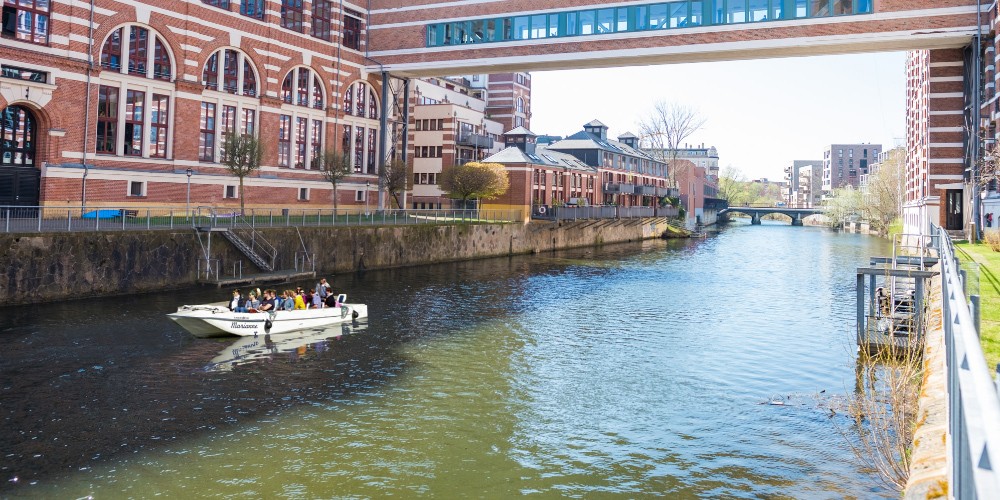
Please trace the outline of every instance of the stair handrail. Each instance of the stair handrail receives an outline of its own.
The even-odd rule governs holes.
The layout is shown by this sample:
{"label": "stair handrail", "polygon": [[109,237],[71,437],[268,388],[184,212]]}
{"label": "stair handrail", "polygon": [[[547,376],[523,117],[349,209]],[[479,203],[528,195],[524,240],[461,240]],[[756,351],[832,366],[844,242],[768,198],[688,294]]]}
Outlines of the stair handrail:
{"label": "stair handrail", "polygon": [[244,216],[235,216],[233,220],[233,224],[229,231],[242,240],[249,247],[250,251],[263,257],[268,263],[272,270],[276,265],[277,250],[268,240],[247,221]]}

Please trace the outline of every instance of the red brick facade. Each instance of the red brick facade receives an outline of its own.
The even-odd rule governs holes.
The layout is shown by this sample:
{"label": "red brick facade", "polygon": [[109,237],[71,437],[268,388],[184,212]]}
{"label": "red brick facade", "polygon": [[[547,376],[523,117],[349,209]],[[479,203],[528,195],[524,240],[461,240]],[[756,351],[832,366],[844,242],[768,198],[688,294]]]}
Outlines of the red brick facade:
{"label": "red brick facade", "polygon": [[[171,2],[96,0],[93,14],[85,2],[52,2],[47,44],[35,44],[8,37],[1,39],[0,58],[4,67],[44,74],[44,81],[0,79],[0,109],[17,104],[35,116],[36,168],[42,169],[40,202],[47,205],[79,204],[83,199],[83,163],[87,163],[87,203],[176,205],[185,203],[190,168],[192,204],[233,205],[239,200],[224,198],[225,186],[239,184],[218,161],[217,147],[211,160],[203,159],[202,103],[213,103],[215,125],[209,138],[219,142],[227,126],[223,117],[241,113],[229,122],[239,127],[243,111],[252,113],[251,125],[266,144],[262,170],[246,180],[246,203],[253,206],[296,205],[331,206],[333,189],[311,165],[315,150],[342,148],[345,125],[351,126],[350,148],[362,144],[359,173],[340,183],[339,204],[356,205],[357,191],[378,183],[371,165],[377,165],[377,137],[381,104],[380,76],[365,71],[364,36],[358,51],[342,45],[340,2],[331,2],[332,35],[329,42],[312,35],[314,2],[306,1],[301,32],[282,27],[280,2],[268,0],[262,20],[240,14],[240,0],[230,1],[228,10],[192,0]],[[118,96],[114,131],[106,140],[116,151],[97,153],[102,87]],[[218,75],[232,68],[233,82],[256,82],[230,92],[211,88],[205,76],[228,84],[229,75],[212,77],[204,70],[214,56]],[[163,151],[157,158],[152,98],[165,98]],[[102,59],[105,42],[114,33],[122,34],[122,49]],[[278,161],[283,149],[278,140],[280,131],[290,136],[285,161]],[[346,15],[366,17],[364,10],[345,1]],[[284,80],[295,70],[307,76],[283,89]],[[123,128],[136,133],[138,140],[123,146]],[[129,196],[132,183],[143,183],[142,196]],[[344,93],[350,88],[354,113],[346,111]],[[153,50],[161,51],[169,61],[158,66]],[[132,61],[153,61],[154,67],[137,69]],[[158,68],[166,67],[170,74],[156,79]],[[139,145],[136,156],[128,155],[131,143]],[[356,142],[358,127],[364,129],[363,139]],[[91,13],[93,17],[93,37],[89,36]],[[131,96],[138,105],[124,103]],[[94,60],[89,72],[88,55]],[[88,82],[90,106],[87,110]]]}

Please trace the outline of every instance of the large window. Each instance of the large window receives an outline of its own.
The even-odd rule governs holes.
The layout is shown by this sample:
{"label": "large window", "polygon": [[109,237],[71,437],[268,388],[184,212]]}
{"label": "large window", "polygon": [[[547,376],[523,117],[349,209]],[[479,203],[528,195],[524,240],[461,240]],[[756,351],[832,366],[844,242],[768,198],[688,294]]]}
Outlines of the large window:
{"label": "large window", "polygon": [[[429,47],[451,45],[526,40],[585,35],[593,35],[666,29],[678,29],[706,24],[731,24],[840,15],[868,14],[873,11],[873,0],[689,0],[683,1],[653,3],[614,8],[588,9],[544,15],[516,16],[488,19],[467,20],[427,25],[426,43]],[[352,26],[345,16],[344,28],[345,46],[349,46],[348,33],[352,32]]]}
{"label": "large window", "polygon": [[352,124],[344,126],[342,149],[351,159],[355,173],[373,174],[377,173],[377,151],[379,120],[379,104],[374,90],[370,85],[359,81],[348,87],[344,94],[343,105],[347,120]]}
{"label": "large window", "polygon": [[2,36],[36,44],[47,44],[49,31],[50,0],[4,0],[2,10]]}
{"label": "large window", "polygon": [[311,107],[317,109],[325,109],[325,100],[322,81],[317,73],[308,68],[298,67],[289,72],[283,81],[281,88],[281,98],[286,103]]}
{"label": "large window", "polygon": [[202,102],[201,106],[200,121],[199,125],[200,129],[199,144],[199,159],[203,161],[214,161],[216,149],[216,103]]}
{"label": "large window", "polygon": [[101,66],[107,70],[138,76],[143,76],[160,80],[171,81],[173,72],[172,63],[169,49],[161,37],[144,27],[136,25],[122,27],[114,30],[105,41],[102,47],[100,62]]}
{"label": "large window", "polygon": [[103,85],[99,87],[96,151],[100,153],[116,154],[118,112],[119,88]]}
{"label": "large window", "polygon": [[312,35],[323,40],[331,41],[332,37],[331,23],[333,8],[331,0],[314,0],[312,14]]}
{"label": "large window", "polygon": [[250,96],[257,96],[257,75],[250,58],[242,52],[232,49],[220,49],[212,54],[207,60],[203,69],[202,82],[206,89],[217,90],[232,94]]}
{"label": "large window", "polygon": [[125,124],[124,155],[131,156],[142,156],[142,153],[145,111],[145,92],[130,89],[126,91],[125,114]]}
{"label": "large window", "polygon": [[230,5],[230,0],[202,0],[202,3],[228,10]]}
{"label": "large window", "polygon": [[281,26],[298,32],[302,32],[303,20],[303,0],[282,0],[281,15]]}
{"label": "large window", "polygon": [[348,11],[344,12],[343,21],[344,28],[343,31],[343,46],[350,49],[356,50],[360,50],[363,26],[362,15],[353,11]]}
{"label": "large window", "polygon": [[292,117],[288,115],[279,115],[278,153],[278,166],[290,166],[291,137]]}
{"label": "large window", "polygon": [[150,123],[150,157],[159,158],[166,158],[167,152],[167,136],[169,124],[169,97],[164,95],[157,94],[153,94],[151,100]]}

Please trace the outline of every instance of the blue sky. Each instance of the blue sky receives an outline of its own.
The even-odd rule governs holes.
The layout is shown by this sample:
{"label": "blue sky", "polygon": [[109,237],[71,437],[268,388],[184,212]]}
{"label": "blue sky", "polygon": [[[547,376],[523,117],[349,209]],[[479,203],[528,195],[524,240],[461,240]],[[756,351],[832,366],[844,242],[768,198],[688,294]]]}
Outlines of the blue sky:
{"label": "blue sky", "polygon": [[750,178],[782,179],[784,167],[795,159],[821,159],[824,146],[833,143],[881,143],[887,149],[905,138],[905,52],[776,59],[571,71],[533,72],[531,130],[537,134],[567,135],[583,129],[582,125],[596,118],[608,125],[613,138],[627,131],[638,133],[638,123],[656,100],[679,101],[696,108],[706,119],[705,126],[688,140],[718,147],[721,166],[736,166]]}

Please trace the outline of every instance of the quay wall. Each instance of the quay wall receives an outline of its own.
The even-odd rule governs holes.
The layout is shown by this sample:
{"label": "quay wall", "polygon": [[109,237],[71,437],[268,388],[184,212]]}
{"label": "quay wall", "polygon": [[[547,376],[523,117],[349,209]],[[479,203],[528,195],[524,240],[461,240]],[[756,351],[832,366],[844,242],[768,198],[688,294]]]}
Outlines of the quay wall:
{"label": "quay wall", "polygon": [[[259,230],[278,250],[279,269],[293,269],[295,253],[305,248],[315,255],[317,272],[332,274],[520,254],[632,241],[660,237],[668,228],[663,218],[654,219],[533,222],[526,224],[476,224],[351,227],[284,228],[267,228]],[[6,250],[0,254],[0,292],[8,305],[159,291],[195,285],[198,259],[203,255],[202,245],[207,243],[207,235],[198,236],[192,229],[151,231],[0,234],[0,245]],[[244,274],[259,271],[219,233],[211,240],[211,257],[219,259],[224,273],[242,260]]]}

